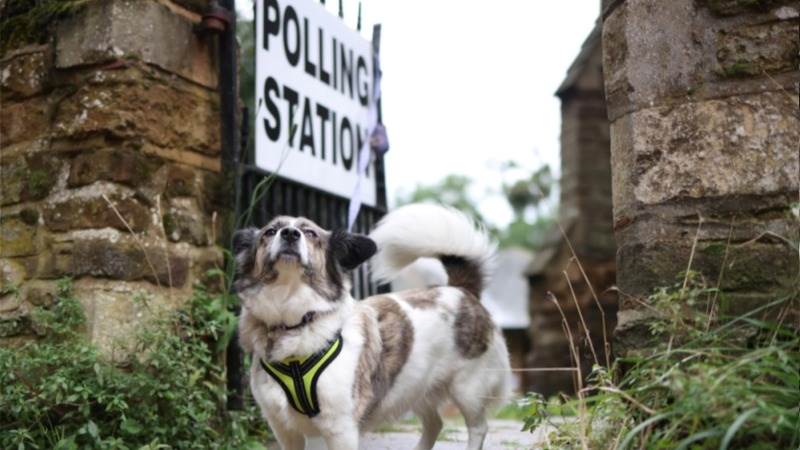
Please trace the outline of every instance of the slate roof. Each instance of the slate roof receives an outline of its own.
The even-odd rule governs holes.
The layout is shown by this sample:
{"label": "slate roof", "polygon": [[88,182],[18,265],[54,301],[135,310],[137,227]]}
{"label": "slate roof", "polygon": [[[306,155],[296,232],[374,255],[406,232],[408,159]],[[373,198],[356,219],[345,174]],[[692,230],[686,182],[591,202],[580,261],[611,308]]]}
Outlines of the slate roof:
{"label": "slate roof", "polygon": [[555,93],[555,95],[561,98],[577,83],[593,53],[601,44],[601,38],[602,22],[598,19],[594,27],[582,45],[580,52],[567,71],[567,75]]}

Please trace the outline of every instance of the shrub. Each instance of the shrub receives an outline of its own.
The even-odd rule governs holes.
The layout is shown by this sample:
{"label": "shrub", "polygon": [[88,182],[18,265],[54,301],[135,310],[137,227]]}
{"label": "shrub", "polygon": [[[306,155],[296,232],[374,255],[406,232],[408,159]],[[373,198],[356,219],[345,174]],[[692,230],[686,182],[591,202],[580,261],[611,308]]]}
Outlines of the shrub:
{"label": "shrub", "polygon": [[126,347],[134,350],[121,362],[113,362],[99,353],[82,331],[84,317],[80,303],[72,296],[69,281],[61,281],[56,302],[52,307],[38,309],[32,313],[33,326],[44,337],[19,349],[0,348],[0,447],[22,449],[125,448],[260,448],[267,437],[267,429],[251,401],[245,412],[229,412],[224,409],[225,386],[219,345],[236,320],[226,309],[224,296],[209,293],[199,285],[185,307],[147,325]]}
{"label": "shrub", "polygon": [[[692,288],[661,289],[650,298],[646,305],[655,314],[650,327],[655,338],[653,347],[642,353],[617,360],[610,371],[597,365],[577,399],[545,399],[532,395],[527,398],[526,428],[530,430],[547,422],[553,427],[548,439],[550,448],[625,449],[632,448],[663,449],[753,449],[796,448],[800,445],[800,336],[796,324],[786,324],[792,309],[797,310],[798,296],[796,292],[773,301],[745,314],[732,317],[716,317],[715,303],[725,297],[715,290],[696,285]],[[551,422],[553,402],[568,406],[576,415],[562,423]]]}

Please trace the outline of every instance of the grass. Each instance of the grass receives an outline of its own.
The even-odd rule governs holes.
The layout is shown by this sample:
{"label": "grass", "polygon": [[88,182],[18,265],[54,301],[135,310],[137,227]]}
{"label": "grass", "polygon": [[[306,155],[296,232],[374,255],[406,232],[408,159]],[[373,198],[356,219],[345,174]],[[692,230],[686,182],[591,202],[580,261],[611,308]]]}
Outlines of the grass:
{"label": "grass", "polygon": [[747,313],[734,316],[719,316],[715,305],[726,297],[716,287],[709,287],[695,274],[688,272],[684,281],[671,288],[660,289],[643,304],[654,314],[649,326],[654,343],[651,347],[619,359],[609,369],[596,365],[575,399],[545,399],[531,394],[524,405],[526,428],[531,430],[565,414],[554,410],[554,405],[561,405],[574,415],[575,420],[557,424],[548,438],[548,448],[619,449],[733,449],[799,448],[800,444],[800,335],[797,324],[788,323],[790,312],[798,310],[798,292],[784,295]]}

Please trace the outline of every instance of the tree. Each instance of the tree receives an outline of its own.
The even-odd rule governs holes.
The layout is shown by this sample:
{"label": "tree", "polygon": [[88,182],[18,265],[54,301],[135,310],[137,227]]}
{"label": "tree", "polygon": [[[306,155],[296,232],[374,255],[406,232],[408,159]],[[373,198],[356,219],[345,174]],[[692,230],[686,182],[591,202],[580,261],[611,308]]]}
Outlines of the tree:
{"label": "tree", "polygon": [[[549,166],[545,165],[536,170],[529,176],[510,184],[504,184],[503,192],[514,213],[514,219],[500,234],[499,239],[501,247],[517,246],[527,248],[535,249],[541,246],[545,235],[554,222],[552,215],[542,210],[542,205],[552,194],[555,181]],[[505,164],[502,170],[519,169],[518,165],[512,161]]]}

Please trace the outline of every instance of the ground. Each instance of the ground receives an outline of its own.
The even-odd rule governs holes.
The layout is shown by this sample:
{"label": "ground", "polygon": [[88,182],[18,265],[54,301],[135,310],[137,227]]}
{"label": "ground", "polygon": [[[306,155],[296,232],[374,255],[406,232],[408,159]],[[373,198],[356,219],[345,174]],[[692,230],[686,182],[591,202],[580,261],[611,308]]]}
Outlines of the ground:
{"label": "ground", "polygon": [[[500,419],[491,419],[489,423],[489,431],[483,450],[514,450],[535,448],[540,443],[544,442],[546,430],[542,428],[538,429],[533,433],[522,431],[522,423],[516,420]],[[414,448],[420,436],[421,426],[417,421],[412,419],[388,426],[385,426],[374,432],[368,433],[361,439],[360,450],[401,450]],[[461,418],[445,418],[445,425],[435,445],[433,450],[463,450],[467,441],[467,431]],[[325,445],[321,438],[309,439],[306,448],[310,450],[326,450]]]}

